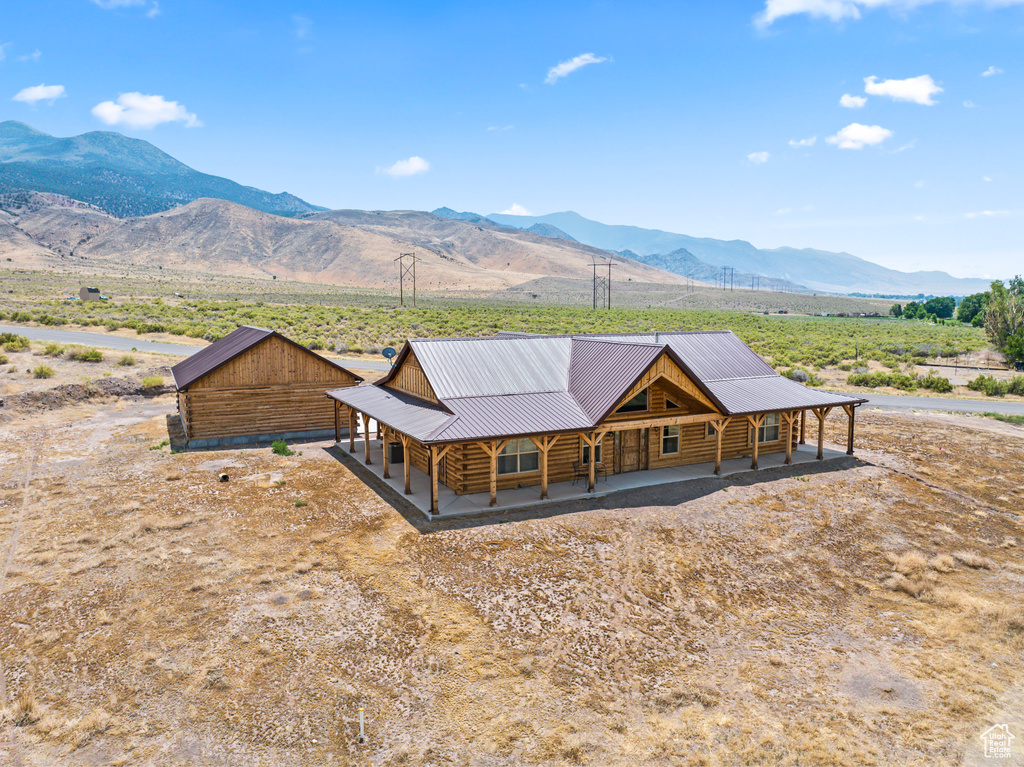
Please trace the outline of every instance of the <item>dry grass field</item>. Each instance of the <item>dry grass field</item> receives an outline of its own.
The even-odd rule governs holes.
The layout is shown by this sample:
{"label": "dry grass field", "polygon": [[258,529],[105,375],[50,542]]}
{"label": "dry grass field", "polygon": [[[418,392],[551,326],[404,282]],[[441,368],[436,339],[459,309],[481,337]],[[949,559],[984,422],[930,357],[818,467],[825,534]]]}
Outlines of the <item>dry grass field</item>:
{"label": "dry grass field", "polygon": [[[104,398],[42,410],[0,409],[0,566],[0,764],[41,765],[944,765],[982,763],[979,734],[999,722],[1024,739],[1024,527],[1024,429],[981,419],[866,412],[858,419],[858,462],[827,472],[725,480],[684,497],[652,493],[574,513],[508,516],[433,524],[397,512],[355,477],[324,442],[297,446],[301,454],[280,458],[266,448],[173,454],[164,446],[172,398]],[[367,741],[357,743],[359,707],[366,708]],[[845,424],[829,423],[829,439],[840,441]]]}

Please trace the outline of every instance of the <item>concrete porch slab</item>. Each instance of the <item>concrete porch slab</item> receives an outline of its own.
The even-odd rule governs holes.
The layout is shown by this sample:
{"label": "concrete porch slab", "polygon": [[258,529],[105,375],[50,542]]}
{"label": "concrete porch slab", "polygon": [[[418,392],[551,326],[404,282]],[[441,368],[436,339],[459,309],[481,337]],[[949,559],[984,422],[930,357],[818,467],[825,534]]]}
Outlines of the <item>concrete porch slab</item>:
{"label": "concrete porch slab", "polygon": [[[372,487],[383,485],[401,497],[430,520],[434,520],[530,508],[541,508],[579,499],[591,499],[630,489],[715,477],[713,462],[672,467],[597,477],[595,491],[588,494],[586,480],[549,483],[548,499],[541,501],[539,485],[501,490],[497,493],[497,506],[491,507],[489,493],[458,495],[452,490],[438,483],[438,514],[430,514],[430,483],[428,475],[414,467],[411,471],[411,495],[404,495],[404,468],[402,464],[390,464],[390,479],[383,478],[383,447],[381,441],[370,438],[371,465],[365,465],[365,448],[363,438],[358,436],[350,460],[358,463],[357,473]],[[723,460],[721,477],[752,472],[750,456]],[[819,464],[816,458],[816,445],[806,444],[795,447],[792,454],[792,465]],[[759,471],[785,466],[785,453],[770,453],[759,457]],[[823,462],[849,458],[844,451],[824,448]],[[336,448],[348,455],[349,442],[334,442]]]}

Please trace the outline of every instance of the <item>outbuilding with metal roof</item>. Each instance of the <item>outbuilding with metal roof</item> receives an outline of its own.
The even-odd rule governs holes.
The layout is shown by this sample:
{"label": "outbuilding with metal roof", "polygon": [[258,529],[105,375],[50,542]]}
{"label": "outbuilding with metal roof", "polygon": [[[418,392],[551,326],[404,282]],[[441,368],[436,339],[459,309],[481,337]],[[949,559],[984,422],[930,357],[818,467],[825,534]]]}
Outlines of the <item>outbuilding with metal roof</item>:
{"label": "outbuilding with metal roof", "polygon": [[177,391],[178,412],[186,435],[186,446],[192,448],[225,446],[278,439],[342,438],[336,424],[349,421],[348,405],[325,400],[323,391],[355,386],[364,380],[343,367],[274,331],[250,326],[242,326],[182,361],[171,369]]}

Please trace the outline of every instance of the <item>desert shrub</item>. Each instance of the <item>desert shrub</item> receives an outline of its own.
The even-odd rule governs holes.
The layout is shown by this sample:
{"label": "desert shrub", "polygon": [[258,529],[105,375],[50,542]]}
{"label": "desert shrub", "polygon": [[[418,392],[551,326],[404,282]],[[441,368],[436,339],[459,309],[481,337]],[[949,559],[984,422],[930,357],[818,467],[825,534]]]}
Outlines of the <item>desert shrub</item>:
{"label": "desert shrub", "polygon": [[294,503],[295,507],[298,508],[304,507],[308,505],[308,502],[300,499],[301,500],[296,500]]}
{"label": "desert shrub", "polygon": [[1002,397],[1007,393],[1010,387],[1009,382],[999,381],[992,376],[983,374],[970,381],[967,385],[970,390],[984,393],[987,396],[997,396]]}
{"label": "desert shrub", "polygon": [[952,554],[954,559],[969,567],[977,569],[993,569],[997,566],[994,561],[975,552],[969,551],[957,551]]}
{"label": "desert shrub", "polygon": [[947,393],[953,391],[953,386],[947,378],[937,375],[932,369],[925,377],[918,379],[918,384],[923,388],[940,393]]}
{"label": "desert shrub", "polygon": [[843,362],[838,365],[838,369],[845,372],[853,371],[853,366],[851,363],[847,363]]}
{"label": "desert shrub", "polygon": [[48,379],[54,375],[54,371],[49,365],[41,364],[32,370],[34,378],[39,379]]}
{"label": "desert shrub", "polygon": [[1020,396],[1024,396],[1024,376],[1015,376],[1009,381],[1008,388],[1008,393]]}
{"label": "desert shrub", "polygon": [[160,376],[154,375],[143,378],[141,384],[144,389],[150,389],[162,387],[164,383],[164,379]]}
{"label": "desert shrub", "polygon": [[29,338],[12,333],[6,332],[0,334],[0,343],[6,352],[16,352],[23,351],[29,348]]}
{"label": "desert shrub", "polygon": [[277,439],[272,442],[272,452],[277,455],[284,456],[290,456],[295,454],[295,451],[291,450],[283,439]]}
{"label": "desert shrub", "polygon": [[911,391],[917,389],[917,380],[912,376],[901,373],[887,373],[882,371],[871,373],[855,373],[848,376],[847,381],[848,385],[876,388],[882,386],[891,386],[902,390]]}
{"label": "desert shrub", "polygon": [[118,361],[118,365],[123,367],[134,366],[136,362],[135,358],[131,355],[123,355]]}
{"label": "desert shrub", "polygon": [[64,353],[64,346],[56,342],[51,341],[45,344],[43,352],[45,356],[58,357]]}
{"label": "desert shrub", "polygon": [[74,352],[69,355],[70,359],[85,362],[98,362],[102,361],[103,357],[102,353],[98,349],[90,348]]}
{"label": "desert shrub", "polygon": [[137,334],[152,333],[161,333],[166,332],[166,328],[164,325],[157,323],[139,323],[135,325],[135,330]]}
{"label": "desert shrub", "polygon": [[3,354],[0,354],[0,365],[8,364],[9,360],[7,356]]}
{"label": "desert shrub", "polygon": [[18,312],[13,312],[10,317],[11,321],[16,322],[29,322],[32,320],[32,316],[29,312],[23,311]]}

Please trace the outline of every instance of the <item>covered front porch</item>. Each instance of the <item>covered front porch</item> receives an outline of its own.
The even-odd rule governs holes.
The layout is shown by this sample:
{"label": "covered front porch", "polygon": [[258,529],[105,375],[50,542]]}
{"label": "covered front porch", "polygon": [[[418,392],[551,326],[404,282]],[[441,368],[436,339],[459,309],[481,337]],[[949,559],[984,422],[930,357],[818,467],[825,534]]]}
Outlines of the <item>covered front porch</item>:
{"label": "covered front porch", "polygon": [[[366,479],[385,485],[401,496],[429,519],[471,516],[489,512],[551,505],[579,499],[598,497],[619,491],[696,479],[727,476],[746,472],[761,471],[787,465],[786,453],[780,452],[761,455],[757,469],[753,469],[750,455],[721,460],[720,474],[714,462],[676,466],[595,477],[594,492],[588,492],[588,480],[553,482],[547,485],[547,498],[543,500],[541,486],[537,485],[504,489],[497,494],[497,504],[491,505],[492,495],[488,492],[459,494],[440,483],[434,484],[426,473],[410,465],[407,475],[404,466],[388,465],[390,477],[385,477],[384,447],[381,440],[376,439],[375,424],[369,422],[369,440],[365,440],[365,434],[335,443],[336,447],[351,455]],[[799,444],[792,448],[790,465],[809,464],[848,457],[846,452],[828,448],[815,445]],[[436,493],[436,513],[431,513],[432,493]],[[405,493],[408,478],[410,493]],[[365,463],[368,454],[371,463]]]}

